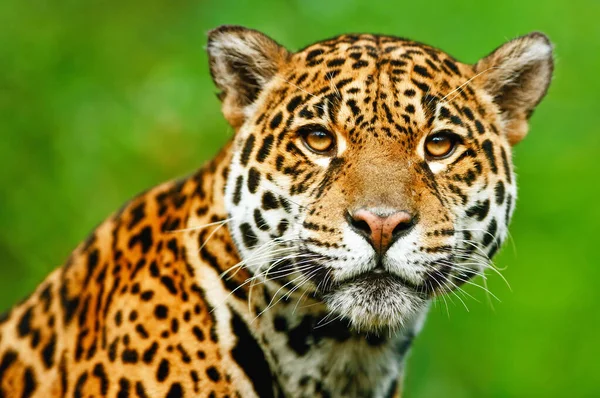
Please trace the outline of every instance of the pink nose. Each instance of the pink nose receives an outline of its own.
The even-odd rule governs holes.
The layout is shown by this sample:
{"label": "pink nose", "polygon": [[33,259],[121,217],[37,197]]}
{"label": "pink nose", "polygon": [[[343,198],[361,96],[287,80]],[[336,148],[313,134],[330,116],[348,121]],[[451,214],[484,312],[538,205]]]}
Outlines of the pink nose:
{"label": "pink nose", "polygon": [[350,223],[355,230],[367,239],[378,253],[382,254],[401,236],[407,233],[414,225],[414,217],[406,211],[400,211],[384,216],[379,215],[367,209],[360,209],[350,215]]}

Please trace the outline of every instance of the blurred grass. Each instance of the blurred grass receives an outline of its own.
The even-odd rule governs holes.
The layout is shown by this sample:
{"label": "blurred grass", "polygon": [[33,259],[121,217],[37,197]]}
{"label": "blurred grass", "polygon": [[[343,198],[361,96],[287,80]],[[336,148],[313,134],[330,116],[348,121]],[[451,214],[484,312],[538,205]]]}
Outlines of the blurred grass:
{"label": "blurred grass", "polygon": [[511,228],[512,238],[496,261],[513,290],[509,290],[499,276],[489,275],[489,289],[502,300],[490,306],[485,294],[475,287],[466,289],[479,301],[467,300],[468,313],[455,297],[447,310],[442,300],[436,304],[414,349],[408,369],[407,397],[600,397],[598,357],[600,254],[595,246],[600,218],[598,164],[600,142],[598,102],[600,59],[599,0],[565,2],[561,0],[454,3],[436,0],[426,2],[285,0],[253,1],[156,1],[136,2],[63,0],[59,2],[4,0],[0,5],[0,249],[0,310],[5,309],[32,289],[98,223],[136,192],[199,167],[231,136],[231,130],[222,119],[207,68],[204,32],[221,24],[240,24],[259,29],[292,49],[344,32],[377,32],[409,37],[440,47],[464,62],[473,62],[510,38],[535,30],[545,31],[556,44],[557,63],[554,82],[548,95],[531,120],[531,135],[514,151],[520,183],[520,197]]}

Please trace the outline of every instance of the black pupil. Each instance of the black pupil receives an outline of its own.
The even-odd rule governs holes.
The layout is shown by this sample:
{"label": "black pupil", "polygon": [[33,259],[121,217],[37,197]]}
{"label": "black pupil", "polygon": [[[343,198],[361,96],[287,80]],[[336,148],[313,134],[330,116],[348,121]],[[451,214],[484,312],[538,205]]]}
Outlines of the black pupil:
{"label": "black pupil", "polygon": [[446,136],[435,136],[431,138],[432,142],[438,144],[442,143],[447,140],[449,140],[450,139]]}

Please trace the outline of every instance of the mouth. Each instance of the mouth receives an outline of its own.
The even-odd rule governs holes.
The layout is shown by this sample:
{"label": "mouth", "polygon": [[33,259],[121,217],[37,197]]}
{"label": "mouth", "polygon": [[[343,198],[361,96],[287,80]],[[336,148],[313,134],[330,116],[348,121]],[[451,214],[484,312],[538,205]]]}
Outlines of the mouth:
{"label": "mouth", "polygon": [[392,285],[397,285],[412,290],[416,293],[420,292],[419,286],[418,286],[399,276],[391,273],[379,267],[377,269],[362,273],[353,277],[339,282],[336,286],[340,286],[346,284],[367,284],[382,288]]}
{"label": "mouth", "polygon": [[383,270],[372,270],[337,283],[324,295],[324,301],[332,311],[337,313],[350,320],[352,325],[359,330],[378,330],[386,328],[394,329],[403,326],[427,306],[427,295],[419,291],[418,287],[395,275]]}

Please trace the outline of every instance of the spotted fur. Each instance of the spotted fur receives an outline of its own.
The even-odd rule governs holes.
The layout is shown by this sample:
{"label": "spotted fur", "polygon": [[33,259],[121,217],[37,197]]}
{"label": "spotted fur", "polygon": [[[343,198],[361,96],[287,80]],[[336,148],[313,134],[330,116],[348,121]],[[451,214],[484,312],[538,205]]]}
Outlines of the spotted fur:
{"label": "spotted fur", "polygon": [[[528,118],[547,90],[552,71],[551,45],[545,36],[536,32],[507,43],[474,65],[462,64],[444,52],[414,41],[379,35],[341,35],[292,53],[257,31],[227,25],[210,32],[208,46],[212,76],[219,90],[225,116],[237,134],[218,156],[192,176],[156,187],[132,200],[100,226],[29,297],[0,318],[0,397],[116,396],[121,397],[389,397],[400,394],[405,355],[422,324],[431,298],[452,290],[484,271],[506,236],[517,193],[510,148],[525,136]],[[411,219],[392,238],[386,251],[371,243],[353,216],[360,209],[383,218],[401,211]],[[423,142],[432,134],[444,130],[461,137],[455,151],[441,160],[426,155]],[[329,154],[313,153],[302,140],[304,131],[328,131],[335,139],[335,149]]]}

